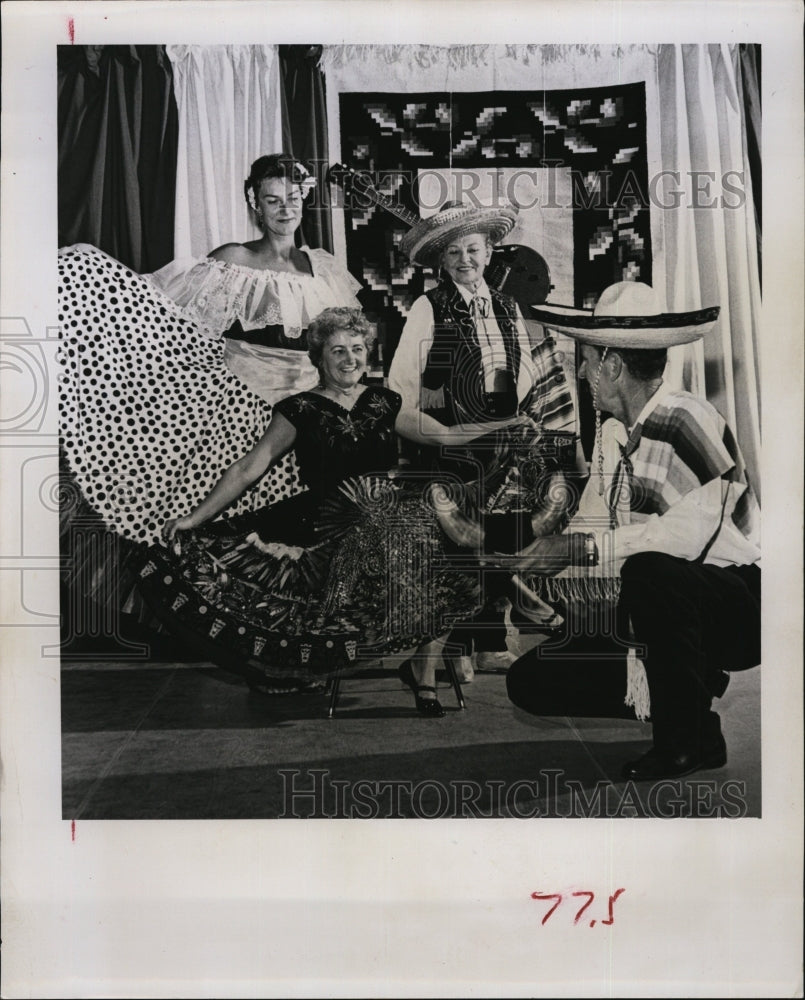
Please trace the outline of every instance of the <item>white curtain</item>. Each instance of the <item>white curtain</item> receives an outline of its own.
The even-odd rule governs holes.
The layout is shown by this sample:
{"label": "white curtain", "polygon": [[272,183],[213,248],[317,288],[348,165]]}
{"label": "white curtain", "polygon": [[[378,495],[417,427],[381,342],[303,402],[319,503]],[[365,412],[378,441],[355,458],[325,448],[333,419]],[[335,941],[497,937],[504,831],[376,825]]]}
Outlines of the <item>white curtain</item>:
{"label": "white curtain", "polygon": [[745,458],[753,488],[760,494],[759,470],[760,458],[760,283],[756,244],[755,212],[749,171],[738,46],[716,45],[659,46],[658,75],[662,161],[667,174],[662,178],[652,216],[653,241],[663,247],[664,267],[654,281],[664,278],[667,307],[675,311],[719,304],[721,311],[716,329],[701,342],[672,352],[670,378],[709,399],[721,412],[735,432]]}
{"label": "white curtain", "polygon": [[[737,45],[648,45],[325,46],[322,61],[327,80],[331,159],[340,159],[339,93],[352,91],[413,93],[419,91],[554,90],[642,82],[646,85],[646,131],[652,240],[652,282],[665,309],[683,311],[720,304],[721,312],[717,328],[702,344],[672,350],[666,377],[674,384],[707,396],[730,423],[744,452],[751,481],[759,494],[760,405],[759,398],[759,333],[760,293],[754,209],[748,163]],[[336,247],[344,252],[342,221],[334,214]]]}
{"label": "white curtain", "polygon": [[242,187],[252,162],[261,155],[282,151],[279,59],[276,46],[223,45],[219,46],[170,46],[166,48],[172,64],[179,119],[179,146],[177,168],[175,230],[175,257],[208,255],[209,251],[226,242],[240,242],[260,236],[249,219]]}

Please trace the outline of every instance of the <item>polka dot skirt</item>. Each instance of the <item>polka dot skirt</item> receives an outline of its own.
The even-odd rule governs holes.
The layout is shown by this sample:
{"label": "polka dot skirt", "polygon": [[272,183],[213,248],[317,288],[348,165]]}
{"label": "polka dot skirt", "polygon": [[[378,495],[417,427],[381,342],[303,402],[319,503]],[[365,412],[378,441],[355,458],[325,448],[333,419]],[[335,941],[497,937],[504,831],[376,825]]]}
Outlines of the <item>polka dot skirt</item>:
{"label": "polka dot skirt", "polygon": [[[177,316],[148,281],[108,256],[83,249],[72,249],[59,254],[59,320],[61,331],[59,358],[60,435],[65,458],[85,496],[109,528],[134,541],[153,543],[166,520],[189,513],[210,491],[226,468],[252,448],[270,422],[271,407],[242,383],[224,364],[224,343],[203,338],[193,324]],[[222,515],[246,513],[302,491],[293,453],[282,460]]]}

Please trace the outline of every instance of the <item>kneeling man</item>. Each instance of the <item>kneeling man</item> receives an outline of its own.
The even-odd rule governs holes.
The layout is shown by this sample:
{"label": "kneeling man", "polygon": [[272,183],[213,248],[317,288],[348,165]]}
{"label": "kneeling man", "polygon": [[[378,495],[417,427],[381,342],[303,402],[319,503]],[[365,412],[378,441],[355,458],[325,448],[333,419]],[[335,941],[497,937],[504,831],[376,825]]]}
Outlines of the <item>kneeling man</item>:
{"label": "kneeling man", "polygon": [[[579,373],[590,385],[598,421],[591,474],[576,517],[564,535],[539,538],[523,552],[517,565],[523,571],[572,577],[566,592],[581,595],[585,572],[571,567],[597,562],[596,572],[616,581],[618,635],[579,643],[570,634],[560,647],[535,649],[512,665],[506,678],[509,697],[518,707],[538,715],[620,715],[628,675],[626,646],[634,646],[645,666],[654,744],[648,753],[623,767],[624,777],[635,780],[675,777],[726,764],[726,745],[711,701],[725,692],[729,671],[751,668],[760,663],[760,584],[759,509],[747,479],[739,448],[726,422],[709,402],[663,382],[667,347],[696,340],[715,326],[717,308],[681,314],[659,314],[651,287],[637,282],[621,282],[604,291],[593,314],[548,305],[535,310],[536,318],[547,327],[569,334],[580,342],[583,361]],[[616,646],[623,652],[620,659],[611,655]],[[608,643],[607,656],[595,659]],[[602,425],[601,411],[612,415]]]}

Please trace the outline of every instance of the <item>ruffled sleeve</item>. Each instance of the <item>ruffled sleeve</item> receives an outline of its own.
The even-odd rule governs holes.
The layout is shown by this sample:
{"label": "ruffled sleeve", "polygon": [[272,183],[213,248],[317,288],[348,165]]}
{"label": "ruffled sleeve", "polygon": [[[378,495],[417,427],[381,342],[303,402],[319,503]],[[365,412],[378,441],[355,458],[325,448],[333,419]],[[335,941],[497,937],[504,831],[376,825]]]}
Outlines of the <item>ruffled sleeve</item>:
{"label": "ruffled sleeve", "polygon": [[[305,248],[313,273],[307,276],[277,272],[256,272],[271,277],[260,293],[264,300],[275,294],[279,305],[286,336],[293,338],[298,337],[311,321],[325,309],[340,306],[361,308],[355,294],[361,287],[360,283],[325,250]],[[248,316],[240,318],[245,330],[258,328],[265,324]],[[262,306],[256,301],[253,315],[259,315]]]}
{"label": "ruffled sleeve", "polygon": [[283,325],[287,337],[296,338],[322,310],[335,306],[361,307],[355,295],[362,285],[326,251],[303,248],[309,257],[313,274],[308,275],[256,269],[236,264],[214,260],[177,259],[146,278],[179,308],[183,316],[196,324],[203,335],[212,339],[220,338],[237,320],[247,332],[270,325]]}
{"label": "ruffled sleeve", "polygon": [[198,260],[191,258],[181,258],[173,261],[158,271],[145,277],[177,306],[184,317],[195,324],[203,335],[211,339],[219,339],[233,324],[238,316],[248,284],[248,273],[243,269],[212,259]]}
{"label": "ruffled sleeve", "polygon": [[328,252],[322,249],[316,249],[304,248],[310,259],[314,274],[329,290],[331,294],[344,300],[345,305],[353,304],[345,300],[354,299],[357,307],[356,295],[362,288],[361,283]]}

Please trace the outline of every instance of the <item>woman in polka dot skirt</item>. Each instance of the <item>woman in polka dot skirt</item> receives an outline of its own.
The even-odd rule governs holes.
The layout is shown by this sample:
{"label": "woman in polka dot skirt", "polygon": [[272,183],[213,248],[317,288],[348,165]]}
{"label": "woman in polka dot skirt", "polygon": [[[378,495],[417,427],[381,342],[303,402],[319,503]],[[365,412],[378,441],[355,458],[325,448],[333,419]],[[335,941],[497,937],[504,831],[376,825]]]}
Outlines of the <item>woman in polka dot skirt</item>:
{"label": "woman in polka dot skirt", "polygon": [[[330,306],[357,306],[358,283],[327,251],[295,247],[294,238],[313,179],[302,165],[287,156],[275,155],[257,159],[244,186],[246,200],[263,235],[255,241],[221,246],[203,260],[177,260],[152,275],[140,276],[95,248],[82,244],[59,251],[59,299],[61,332],[60,425],[63,459],[76,486],[107,527],[133,542],[155,542],[165,510],[189,509],[203,498],[226,467],[255,444],[269,424],[273,404],[294,392],[315,386],[318,376],[307,356],[306,327],[319,312]],[[301,490],[295,462],[288,456],[238,501],[232,512],[251,511]]]}

